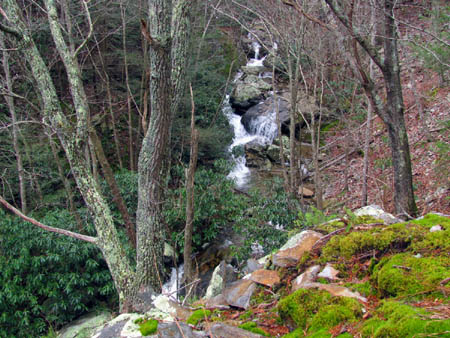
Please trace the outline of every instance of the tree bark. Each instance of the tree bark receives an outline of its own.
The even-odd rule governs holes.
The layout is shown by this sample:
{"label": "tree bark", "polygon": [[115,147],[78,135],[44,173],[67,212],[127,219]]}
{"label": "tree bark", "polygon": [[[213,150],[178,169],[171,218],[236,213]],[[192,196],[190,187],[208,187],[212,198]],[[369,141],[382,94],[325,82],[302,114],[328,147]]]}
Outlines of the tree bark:
{"label": "tree bark", "polygon": [[15,0],[4,0],[4,8],[9,19],[9,23],[13,26],[19,41],[19,47],[29,65],[43,101],[43,113],[45,118],[56,132],[65,151],[78,187],[93,216],[94,223],[97,233],[97,239],[96,243],[102,252],[110,271],[118,293],[122,311],[126,310],[135,292],[134,283],[134,275],[114,225],[110,210],[100,192],[100,188],[85,163],[83,150],[87,141],[88,131],[86,103],[83,99],[82,86],[80,72],[74,57],[69,53],[61,34],[60,27],[57,22],[57,14],[54,1],[50,0],[45,1],[53,37],[65,65],[70,84],[76,110],[76,125],[72,124],[63,114],[58,97],[48,69],[37,49],[29,31],[21,19],[21,12]]}
{"label": "tree bark", "polygon": [[137,221],[137,269],[140,275],[140,286],[150,286],[157,290],[161,290],[163,275],[163,249],[165,237],[162,211],[165,180],[167,173],[163,171],[163,164],[168,152],[169,137],[171,125],[172,86],[171,77],[171,22],[172,0],[156,0],[149,2],[150,42],[151,51],[150,56],[151,69],[150,90],[151,114],[148,129],[143,141],[138,164],[138,198]]}

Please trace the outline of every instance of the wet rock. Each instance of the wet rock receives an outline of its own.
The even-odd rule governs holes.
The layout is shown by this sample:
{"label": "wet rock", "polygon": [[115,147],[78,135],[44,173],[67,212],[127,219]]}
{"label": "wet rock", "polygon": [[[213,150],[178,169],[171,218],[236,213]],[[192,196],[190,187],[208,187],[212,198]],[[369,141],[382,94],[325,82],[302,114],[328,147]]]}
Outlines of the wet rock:
{"label": "wet rock", "polygon": [[327,279],[332,281],[340,279],[341,278],[337,277],[339,273],[339,271],[334,268],[331,264],[327,264],[323,270],[318,274],[318,277]]}
{"label": "wet rock", "polygon": [[[290,105],[288,101],[282,97],[277,97],[277,100],[275,101],[273,96],[271,96],[248,109],[242,117],[241,121],[247,131],[252,134],[255,133],[258,124],[254,122],[264,118],[273,117],[273,122],[277,121],[276,120],[276,115],[274,115],[275,109],[278,109],[280,122],[282,124],[286,124],[289,120],[289,113]],[[274,105],[276,101],[277,105]]]}
{"label": "wet rock", "polygon": [[255,271],[250,275],[249,279],[256,283],[264,285],[270,287],[272,287],[277,284],[280,283],[280,278],[277,271],[271,270],[260,269]]}
{"label": "wet rock", "polygon": [[267,69],[263,66],[242,66],[241,69],[243,73],[250,75],[254,75],[258,76],[258,75],[266,70]]}
{"label": "wet rock", "polygon": [[212,275],[211,280],[206,291],[205,299],[208,299],[216,296],[222,292],[226,285],[231,282],[236,280],[237,274],[232,266],[224,261],[221,262],[215,269]]}
{"label": "wet rock", "polygon": [[206,331],[211,333],[214,338],[259,338],[263,336],[244,330],[237,327],[228,325],[223,323],[215,323],[209,327]]}
{"label": "wet rock", "polygon": [[271,89],[271,85],[267,83],[262,79],[254,75],[248,75],[242,78],[237,82],[230,98],[231,105],[235,110],[236,114],[243,114],[251,107],[255,105],[261,101],[264,97],[265,93]]}
{"label": "wet rock", "polygon": [[385,224],[389,225],[392,224],[402,222],[402,220],[396,217],[389,213],[385,212],[382,208],[377,205],[371,205],[358,209],[353,213],[357,216],[371,216],[375,218],[383,220]]}
{"label": "wet rock", "polygon": [[84,316],[74,322],[71,323],[60,331],[59,337],[64,338],[74,338],[82,335],[89,336],[105,323],[111,318],[111,314],[107,312],[103,312],[105,313],[97,314],[95,313]]}
{"label": "wet rock", "polygon": [[357,292],[350,291],[348,288],[340,286],[336,284],[328,284],[314,283],[305,284],[303,288],[307,289],[311,288],[315,288],[329,292],[332,296],[348,297],[357,299],[358,300],[363,302],[367,302],[366,298],[362,296]]}
{"label": "wet rock", "polygon": [[308,284],[315,282],[316,279],[321,267],[319,265],[315,265],[310,267],[304,272],[295,279],[292,284],[292,292],[293,292],[301,288],[305,288]]}
{"label": "wet rock", "polygon": [[273,264],[280,267],[286,267],[295,266],[301,258],[303,254],[311,250],[313,246],[319,239],[323,237],[321,234],[313,231],[307,230],[300,233],[289,239],[287,243],[275,254],[273,256]]}
{"label": "wet rock", "polygon": [[193,338],[208,337],[207,333],[193,331],[186,323],[182,322],[177,323],[173,322],[171,323],[160,323],[158,326],[158,333],[157,337],[162,338]]}
{"label": "wet rock", "polygon": [[252,295],[256,288],[256,284],[252,281],[243,279],[232,283],[229,287],[224,290],[223,294],[227,304],[231,306],[237,307],[239,308],[248,309],[250,303],[250,299]]}

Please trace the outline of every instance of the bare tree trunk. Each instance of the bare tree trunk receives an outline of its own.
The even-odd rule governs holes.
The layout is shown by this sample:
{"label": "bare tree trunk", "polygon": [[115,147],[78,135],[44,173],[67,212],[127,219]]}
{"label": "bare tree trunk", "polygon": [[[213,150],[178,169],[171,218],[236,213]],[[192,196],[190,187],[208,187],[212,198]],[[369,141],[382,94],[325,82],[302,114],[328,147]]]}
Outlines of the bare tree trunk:
{"label": "bare tree trunk", "polygon": [[373,45],[361,36],[359,30],[353,27],[353,22],[348,19],[338,3],[334,0],[325,0],[332,11],[349,32],[357,43],[361,46],[379,68],[383,75],[387,103],[383,105],[376,93],[373,81],[363,69],[355,48],[355,55],[362,80],[362,84],[376,112],[384,122],[388,130],[394,173],[394,204],[397,215],[412,217],[417,214],[417,208],[415,202],[413,189],[412,170],[407,132],[404,117],[404,107],[400,75],[400,68],[397,44],[397,36],[394,9],[395,0],[383,0],[384,34],[383,38],[384,48],[384,59],[380,55]]}
{"label": "bare tree trunk", "polygon": [[[19,182],[19,191],[20,195],[21,209],[24,214],[27,214],[28,210],[25,181],[25,176],[22,157],[22,153],[20,149],[19,142],[19,128],[17,124],[17,120],[15,107],[14,100],[12,96],[6,94],[4,95],[11,117],[13,144],[14,151],[17,163],[17,167]],[[6,88],[9,93],[13,92],[12,82],[11,77],[9,65],[9,53],[5,46],[4,40],[3,33],[0,33],[0,47],[3,52],[3,60],[2,60],[6,83]]]}
{"label": "bare tree trunk", "polygon": [[195,288],[195,284],[190,284],[195,280],[194,271],[191,257],[192,255],[192,244],[193,226],[195,206],[194,205],[194,189],[195,173],[197,164],[198,148],[198,141],[199,135],[198,131],[195,127],[195,109],[192,88],[190,86],[192,111],[191,118],[191,135],[190,158],[189,167],[186,173],[186,220],[184,240],[184,259],[185,283],[188,285],[187,294],[192,296],[192,292]]}

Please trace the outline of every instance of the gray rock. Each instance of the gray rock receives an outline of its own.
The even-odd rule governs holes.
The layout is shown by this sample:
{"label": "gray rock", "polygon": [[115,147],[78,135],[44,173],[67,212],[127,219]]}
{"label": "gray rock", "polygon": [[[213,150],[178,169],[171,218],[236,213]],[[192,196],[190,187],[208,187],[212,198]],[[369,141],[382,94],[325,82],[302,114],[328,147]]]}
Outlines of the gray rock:
{"label": "gray rock", "polygon": [[305,288],[305,286],[315,281],[320,270],[320,266],[319,265],[315,265],[310,267],[304,272],[295,279],[292,284],[292,292],[293,292],[301,288]]}
{"label": "gray rock", "polygon": [[248,75],[241,79],[237,82],[230,98],[231,105],[235,110],[236,114],[243,114],[248,109],[258,103],[264,97],[265,93],[271,89],[271,85],[267,83],[262,79],[254,75]]}
{"label": "gray rock", "polygon": [[108,321],[111,317],[110,313],[105,312],[100,314],[94,313],[89,314],[84,316],[77,320],[69,324],[59,332],[59,337],[62,338],[89,337],[100,327]]}
{"label": "gray rock", "polygon": [[339,271],[335,269],[332,265],[328,263],[325,267],[318,275],[318,277],[323,278],[334,281],[340,279],[340,278],[336,276],[339,274]]}
{"label": "gray rock", "polygon": [[158,325],[158,337],[163,338],[193,338],[208,337],[206,333],[193,331],[186,323],[182,322],[172,322],[170,323],[162,323]]}
{"label": "gray rock", "polygon": [[396,217],[389,213],[385,212],[382,208],[377,205],[370,205],[359,209],[353,213],[357,216],[365,216],[363,215],[370,216],[383,220],[385,224],[389,225],[392,224],[402,222],[402,220]]}
{"label": "gray rock", "polygon": [[248,274],[260,269],[261,269],[265,266],[262,264],[261,264],[256,260],[252,258],[247,260],[247,264],[245,268],[244,266],[243,272],[246,274]]}
{"label": "gray rock", "polygon": [[206,291],[205,299],[208,299],[216,296],[221,293],[227,284],[236,280],[237,274],[232,266],[228,264],[223,260],[215,269],[212,275],[211,280]]}
{"label": "gray rock", "polygon": [[252,281],[243,279],[232,283],[229,287],[224,290],[223,295],[227,303],[232,306],[244,309],[248,309],[250,303],[250,299],[252,295],[256,288],[256,284]]}
{"label": "gray rock", "polygon": [[259,335],[239,328],[222,323],[216,323],[212,325],[211,325],[209,329],[205,331],[208,332],[210,331],[213,337],[216,338],[259,338],[264,336],[260,335]]}
{"label": "gray rock", "polygon": [[[259,104],[253,106],[246,111],[241,120],[241,121],[245,128],[249,133],[254,133],[255,131],[253,128],[252,121],[262,116],[267,116],[273,113],[276,107],[274,103],[275,102],[273,96],[271,96]],[[276,101],[278,106],[280,122],[285,125],[289,120],[289,112],[290,106],[289,102],[285,99],[283,97],[279,96]]]}
{"label": "gray rock", "polygon": [[135,338],[142,337],[139,330],[139,326],[133,322],[143,316],[135,313],[126,313],[120,315],[107,323],[104,326],[100,327],[92,337],[93,338]]}
{"label": "gray rock", "polygon": [[436,232],[444,230],[441,228],[443,227],[439,225],[435,225],[430,228],[430,232]]}

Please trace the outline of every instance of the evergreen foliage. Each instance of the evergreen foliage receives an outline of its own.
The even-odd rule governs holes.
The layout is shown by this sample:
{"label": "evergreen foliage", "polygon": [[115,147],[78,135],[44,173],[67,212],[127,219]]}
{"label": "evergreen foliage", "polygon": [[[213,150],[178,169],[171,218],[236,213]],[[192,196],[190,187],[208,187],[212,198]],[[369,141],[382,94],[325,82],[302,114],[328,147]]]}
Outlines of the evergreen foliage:
{"label": "evergreen foliage", "polygon": [[[0,210],[0,333],[1,337],[34,337],[46,333],[49,327],[60,327],[96,306],[111,305],[115,290],[111,276],[100,251],[94,245],[71,238],[47,232],[22,221],[15,217],[10,217]],[[67,210],[48,211],[41,221],[51,226],[56,226],[70,230],[76,230],[74,221]],[[86,224],[87,230],[92,233],[92,227]]]}

